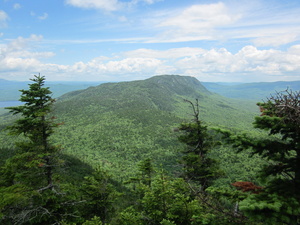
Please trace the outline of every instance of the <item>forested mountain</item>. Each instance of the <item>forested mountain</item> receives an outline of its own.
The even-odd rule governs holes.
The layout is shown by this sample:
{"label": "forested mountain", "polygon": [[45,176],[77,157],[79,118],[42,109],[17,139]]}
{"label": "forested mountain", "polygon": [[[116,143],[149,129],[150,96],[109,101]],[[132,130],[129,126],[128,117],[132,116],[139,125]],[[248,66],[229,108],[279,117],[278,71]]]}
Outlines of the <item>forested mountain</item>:
{"label": "forested mountain", "polygon": [[[230,99],[209,91],[195,78],[175,75],[164,75],[138,81],[113,83],[107,83],[68,93],[53,101],[49,88],[43,88],[45,77],[35,76],[29,90],[22,90],[21,100],[25,105],[9,108],[15,114],[5,113],[0,116],[0,152],[0,195],[0,222],[7,224],[74,224],[91,225],[112,224],[144,225],[249,224],[281,224],[285,223],[296,224],[299,216],[300,200],[298,193],[300,172],[297,160],[300,154],[299,147],[299,93],[279,94],[269,102],[260,104],[260,112],[253,101]],[[259,172],[263,168],[263,179],[258,179]],[[255,126],[261,130],[254,129],[252,124],[256,115]],[[17,136],[12,137],[8,135],[8,131]],[[250,154],[249,148],[253,150],[255,154]],[[270,136],[263,130],[269,130]]]}
{"label": "forested mountain", "polygon": [[80,158],[92,165],[101,165],[117,173],[124,171],[120,176],[128,177],[128,173],[133,173],[130,168],[135,168],[135,163],[146,157],[152,158],[157,165],[163,165],[171,170],[178,157],[178,153],[182,148],[177,140],[177,134],[172,130],[178,127],[181,122],[192,120],[192,111],[189,105],[183,99],[193,101],[198,98],[200,107],[200,118],[209,126],[229,127],[240,130],[251,129],[253,117],[258,114],[258,109],[253,102],[228,99],[208,91],[197,79],[192,77],[164,75],[165,76],[157,76],[144,80],[128,82],[106,83],[93,87],[68,93],[59,98],[54,107],[54,114],[63,125],[58,130],[54,136],[56,142],[64,147],[64,152]]}
{"label": "forested mountain", "polygon": [[[199,98],[200,112],[200,118],[209,126],[229,127],[241,130],[251,129],[253,118],[258,112],[257,107],[254,103],[245,101],[233,101],[208,91],[197,79],[191,77],[169,76],[157,76],[146,80],[115,83],[108,83],[82,90],[69,93],[61,97],[55,105],[55,116],[63,123],[56,136],[59,143],[63,145],[66,152],[77,156],[94,165],[99,164],[118,173],[124,170],[128,173],[132,173],[131,168],[135,168],[135,163],[146,157],[152,158],[157,165],[161,164],[171,170],[178,157],[178,153],[182,147],[177,140],[177,133],[172,131],[183,121],[192,121],[192,109],[183,99],[194,101]],[[127,176],[124,172],[118,177]]]}
{"label": "forested mountain", "polygon": [[[186,107],[188,105],[183,103],[184,99],[192,100],[199,99],[201,110],[201,117],[208,123],[236,127],[243,126],[243,121],[248,122],[252,120],[253,112],[258,112],[254,102],[228,99],[207,90],[196,78],[176,75],[163,75],[154,77],[144,80],[127,82],[111,83],[105,83],[95,87],[91,87],[87,89],[68,93],[59,98],[57,106],[70,104],[70,108],[75,107],[78,114],[82,111],[78,107],[84,111],[89,111],[92,107],[97,107],[97,112],[105,112],[112,111],[119,115],[133,118],[139,120],[142,111],[154,110],[171,113],[182,118],[187,118],[189,113]],[[240,124],[230,121],[230,117],[239,118],[240,115],[245,115],[243,120]]]}
{"label": "forested mountain", "polygon": [[224,83],[204,82],[201,83],[209,90],[216,93],[229,98],[246,99],[258,101],[262,101],[264,99],[272,93],[273,95],[277,91],[283,91],[287,89],[291,90],[296,91],[300,90],[300,81],[280,81],[276,82],[266,82],[250,83],[236,84]]}

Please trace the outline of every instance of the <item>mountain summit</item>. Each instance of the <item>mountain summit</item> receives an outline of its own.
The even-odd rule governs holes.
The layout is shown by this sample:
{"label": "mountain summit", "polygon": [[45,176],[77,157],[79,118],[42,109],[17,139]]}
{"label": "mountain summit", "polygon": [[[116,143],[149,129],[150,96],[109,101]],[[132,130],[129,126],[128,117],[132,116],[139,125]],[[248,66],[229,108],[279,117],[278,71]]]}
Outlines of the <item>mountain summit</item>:
{"label": "mountain summit", "polygon": [[249,110],[253,112],[256,107],[254,103],[250,104],[246,101],[229,99],[208,91],[197,79],[193,77],[174,75],[162,75],[143,80],[114,83],[103,83],[98,86],[68,93],[62,96],[57,103],[57,111],[72,116],[84,116],[88,115],[92,118],[103,113],[107,114],[109,112],[120,117],[139,121],[142,116],[146,121],[150,121],[146,117],[150,117],[157,115],[167,114],[177,118],[184,118],[188,119],[192,118],[190,106],[183,101],[187,99],[193,102],[198,98],[201,111],[201,119],[209,123],[214,124],[228,126],[239,126],[234,121],[239,117],[244,117],[246,122],[253,118],[253,113],[249,113]]}
{"label": "mountain summit", "polygon": [[184,95],[193,94],[193,92],[200,92],[208,94],[209,92],[196,78],[188,76],[170,75],[162,75],[158,76],[155,76],[144,81],[147,83],[152,84],[156,84],[161,88],[165,89],[169,91],[180,95]]}

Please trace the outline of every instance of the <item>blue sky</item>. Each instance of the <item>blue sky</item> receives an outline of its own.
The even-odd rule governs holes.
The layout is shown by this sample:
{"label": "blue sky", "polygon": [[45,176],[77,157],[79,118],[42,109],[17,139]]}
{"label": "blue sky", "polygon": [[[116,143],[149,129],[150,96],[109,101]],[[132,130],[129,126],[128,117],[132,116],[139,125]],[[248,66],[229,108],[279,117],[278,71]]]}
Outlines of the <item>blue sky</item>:
{"label": "blue sky", "polygon": [[175,74],[193,76],[202,81],[227,82],[291,81],[300,79],[300,0],[283,0],[226,0],[222,1],[206,0],[64,0],[0,0],[0,78],[11,80],[27,80],[39,72],[48,80],[97,81],[122,81],[142,79],[161,74]]}

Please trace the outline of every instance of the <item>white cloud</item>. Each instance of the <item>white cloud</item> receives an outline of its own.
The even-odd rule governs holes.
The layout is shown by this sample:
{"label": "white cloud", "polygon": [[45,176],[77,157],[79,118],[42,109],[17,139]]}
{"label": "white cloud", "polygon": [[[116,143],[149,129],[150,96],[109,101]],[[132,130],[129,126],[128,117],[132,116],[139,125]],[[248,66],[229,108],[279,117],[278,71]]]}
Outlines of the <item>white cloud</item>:
{"label": "white cloud", "polygon": [[256,46],[272,46],[276,47],[293,42],[299,39],[298,35],[294,33],[286,33],[288,34],[270,36],[266,36],[257,38],[253,41]]}
{"label": "white cloud", "polygon": [[208,50],[200,48],[174,48],[165,50],[145,49],[139,49],[132,51],[122,52],[112,58],[101,56],[95,58],[87,62],[78,62],[68,65],[49,63],[43,63],[44,59],[53,57],[55,53],[34,50],[33,46],[43,40],[42,36],[32,35],[27,38],[20,37],[4,45],[0,45],[0,74],[6,74],[3,78],[7,79],[7,74],[23,77],[24,73],[30,75],[34,73],[40,72],[46,76],[48,80],[92,80],[113,81],[141,79],[155,75],[164,74],[177,74],[194,76],[203,81],[274,81],[278,80],[278,74],[286,80],[293,80],[300,79],[300,45],[295,45],[284,51],[271,49],[265,50],[261,50],[254,46],[249,45],[242,48],[236,53],[232,53],[227,48],[212,49]]}
{"label": "white cloud", "polygon": [[147,4],[154,4],[155,2],[164,1],[162,0],[134,0],[128,1],[110,0],[65,0],[65,3],[69,5],[71,5],[75,7],[89,9],[98,9],[108,11],[114,11],[122,9],[126,7],[131,7],[138,4],[138,3],[143,2]]}
{"label": "white cloud", "polygon": [[113,11],[117,10],[121,7],[121,3],[117,0],[66,0],[66,3],[75,7],[90,9],[100,9],[108,11]]}
{"label": "white cloud", "polygon": [[[276,50],[259,50],[253,46],[244,46],[238,53],[234,54],[231,53],[225,49],[213,49],[208,51],[203,54],[186,58],[177,62],[177,66],[182,71],[188,74],[215,74],[217,77],[221,75],[235,76],[236,80],[243,74],[246,74],[254,76],[259,75],[266,75],[266,74],[274,76],[292,72],[299,74],[293,78],[300,79],[299,72],[300,74],[300,65],[296,62],[300,60],[300,51],[296,51],[292,49],[294,53],[292,55],[289,51],[285,52]],[[228,76],[224,80],[228,80]],[[263,80],[263,77],[259,78]]]}
{"label": "white cloud", "polygon": [[27,71],[32,71],[42,67],[42,63],[37,59],[42,58],[46,58],[54,56],[54,53],[50,52],[40,52],[32,51],[31,46],[34,42],[38,42],[42,40],[42,36],[32,34],[29,38],[19,37],[0,47],[0,72],[15,71],[19,71],[17,72],[23,73]]}
{"label": "white cloud", "polygon": [[146,49],[139,49],[131,51],[125,52],[122,54],[126,57],[131,57],[150,58],[163,58],[174,59],[189,56],[197,55],[202,53],[206,51],[205,50],[200,48],[194,48],[187,47],[183,48],[177,48],[169,49],[164,51],[160,50]]}
{"label": "white cloud", "polygon": [[300,55],[300,45],[295,45],[293,46],[288,49],[288,53],[294,55]]}
{"label": "white cloud", "polygon": [[44,36],[38,35],[33,34],[28,38],[19,37],[13,40],[12,40],[8,43],[6,48],[3,49],[6,49],[6,52],[11,52],[19,50],[22,50],[28,48],[32,42],[37,42],[42,40]]}
{"label": "white cloud", "polygon": [[194,5],[181,11],[173,12],[171,17],[169,11],[164,19],[162,15],[162,20],[158,22],[156,26],[166,30],[160,34],[151,42],[177,42],[199,40],[215,40],[220,38],[221,34],[215,31],[217,28],[226,26],[235,22],[240,16],[236,14],[230,13],[228,9],[223,2],[219,2],[221,3],[210,4]]}
{"label": "white cloud", "polygon": [[143,18],[144,27],[155,32],[150,40],[145,39],[145,43],[157,43],[180,42],[192,41],[209,40],[225,42],[229,40],[238,40],[247,41],[258,47],[266,46],[269,47],[277,47],[283,45],[292,43],[300,40],[299,18],[300,8],[291,9],[287,7],[283,8],[279,3],[271,6],[259,1],[250,2],[246,4],[244,1],[239,2],[235,1],[227,1],[223,2],[206,4],[198,4],[185,8],[176,9],[161,11],[151,12]]}
{"label": "white cloud", "polygon": [[162,63],[160,60],[152,58],[127,58],[120,60],[113,60],[105,61],[96,58],[87,63],[79,62],[76,63],[72,66],[70,66],[70,72],[75,73],[83,73],[81,72],[92,74],[105,74],[122,76],[126,75],[141,74],[149,75],[151,74],[155,74],[156,70]]}
{"label": "white cloud", "polygon": [[13,6],[14,9],[17,10],[21,8],[21,5],[19,3],[15,3]]}
{"label": "white cloud", "polygon": [[148,4],[154,4],[155,2],[164,1],[162,0],[132,0],[131,3],[134,4],[138,4],[140,2],[144,2]]}
{"label": "white cloud", "polygon": [[96,58],[86,63],[78,62],[67,68],[66,73],[74,74],[76,77],[83,73],[88,79],[103,80],[118,80],[143,78],[159,74],[177,74],[194,76],[203,81],[274,81],[278,80],[278,75],[285,75],[286,80],[291,80],[300,79],[300,66],[298,62],[300,61],[300,45],[291,47],[288,51],[282,51],[270,49],[268,50],[260,50],[253,46],[244,46],[241,50],[234,54],[224,48],[207,50],[196,48],[184,48],[172,49],[161,51],[150,49],[139,49],[135,51],[124,52],[120,54],[123,58],[118,59]]}
{"label": "white cloud", "polygon": [[42,14],[44,15],[38,17],[39,20],[44,20],[48,18],[48,14],[46,13]]}
{"label": "white cloud", "polygon": [[6,23],[9,18],[6,12],[2,10],[0,10],[0,28],[3,27],[7,26],[6,25]]}
{"label": "white cloud", "polygon": [[38,16],[34,11],[31,11],[30,14],[30,16],[35,17],[39,20],[46,20],[48,17],[49,16],[48,13],[44,12],[43,15]]}

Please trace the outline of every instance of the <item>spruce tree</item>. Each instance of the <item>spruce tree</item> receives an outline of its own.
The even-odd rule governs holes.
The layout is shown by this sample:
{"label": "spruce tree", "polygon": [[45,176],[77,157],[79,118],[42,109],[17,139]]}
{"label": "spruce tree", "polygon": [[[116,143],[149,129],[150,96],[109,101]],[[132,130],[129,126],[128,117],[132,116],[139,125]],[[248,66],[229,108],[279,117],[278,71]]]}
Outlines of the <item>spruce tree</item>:
{"label": "spruce tree", "polygon": [[265,181],[265,187],[257,194],[252,194],[240,203],[240,209],[246,213],[251,218],[262,221],[266,224],[299,224],[300,216],[300,123],[300,91],[293,92],[290,89],[282,92],[278,92],[262,103],[258,103],[262,114],[255,118],[254,126],[259,129],[268,131],[268,135],[261,135],[261,137],[257,138],[246,135],[237,135],[223,131],[223,133],[233,145],[241,151],[248,148],[252,149],[253,154],[257,154],[264,158],[268,162],[261,172],[260,176]]}
{"label": "spruce tree", "polygon": [[0,189],[2,196],[0,203],[1,220],[3,224],[50,224],[59,221],[63,212],[57,202],[63,199],[55,180],[55,170],[61,166],[62,162],[59,158],[60,149],[50,143],[50,137],[57,125],[53,120],[56,118],[49,116],[54,100],[51,96],[51,92],[48,87],[44,87],[45,77],[38,75],[33,78],[28,90],[20,90],[22,94],[20,100],[25,104],[15,107],[9,107],[10,112],[19,117],[12,126],[8,127],[10,134],[21,136],[22,141],[16,142],[16,152],[14,156],[7,160],[4,166],[1,170]]}
{"label": "spruce tree", "polygon": [[188,100],[184,100],[191,105],[193,113],[193,121],[189,123],[183,123],[179,126],[179,130],[183,133],[178,137],[179,141],[186,144],[186,148],[183,152],[181,163],[183,164],[183,175],[186,180],[200,186],[202,191],[209,187],[215,179],[221,175],[217,162],[209,156],[209,151],[213,148],[214,144],[212,137],[209,133],[207,128],[199,118],[199,114],[200,112],[199,107],[198,100],[197,98],[195,104]]}

